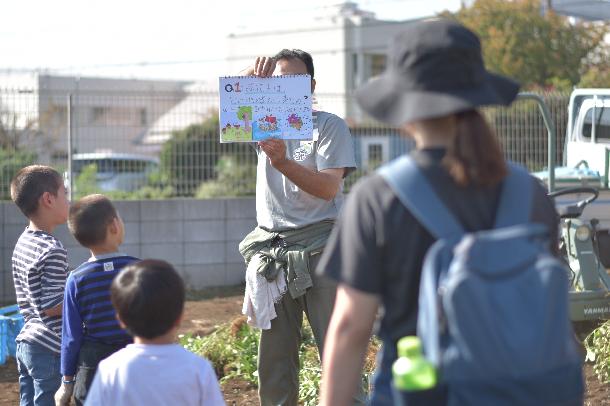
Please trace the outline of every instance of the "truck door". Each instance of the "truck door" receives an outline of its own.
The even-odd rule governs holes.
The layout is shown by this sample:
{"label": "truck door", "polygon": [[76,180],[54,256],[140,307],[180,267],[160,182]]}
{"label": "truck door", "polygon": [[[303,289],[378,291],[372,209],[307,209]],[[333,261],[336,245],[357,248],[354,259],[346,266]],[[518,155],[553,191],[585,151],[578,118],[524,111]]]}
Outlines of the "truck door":
{"label": "truck door", "polygon": [[572,168],[584,160],[592,170],[598,171],[604,180],[605,185],[607,186],[608,162],[608,151],[610,147],[610,98],[594,97],[583,101],[566,144],[567,166]]}

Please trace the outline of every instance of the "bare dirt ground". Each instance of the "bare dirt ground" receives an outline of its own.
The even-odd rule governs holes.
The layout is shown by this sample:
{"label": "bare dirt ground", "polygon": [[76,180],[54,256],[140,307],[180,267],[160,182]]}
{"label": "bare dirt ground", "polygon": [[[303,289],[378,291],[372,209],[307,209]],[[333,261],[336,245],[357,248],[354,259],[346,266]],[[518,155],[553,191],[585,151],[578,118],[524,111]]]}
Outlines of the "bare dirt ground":
{"label": "bare dirt ground", "polygon": [[[190,333],[204,335],[214,331],[215,326],[232,320],[240,315],[242,300],[242,288],[234,288],[211,290],[204,293],[191,293],[187,299],[184,321],[180,333]],[[257,393],[255,387],[246,382],[235,379],[225,383],[222,387],[226,402],[228,406],[251,406],[258,405]],[[8,362],[0,367],[0,405],[19,405],[19,399],[18,376],[14,359],[10,358]],[[584,369],[586,381],[586,393],[585,406],[600,406],[605,405],[610,406],[610,384],[601,383],[594,374],[591,365],[585,365]]]}

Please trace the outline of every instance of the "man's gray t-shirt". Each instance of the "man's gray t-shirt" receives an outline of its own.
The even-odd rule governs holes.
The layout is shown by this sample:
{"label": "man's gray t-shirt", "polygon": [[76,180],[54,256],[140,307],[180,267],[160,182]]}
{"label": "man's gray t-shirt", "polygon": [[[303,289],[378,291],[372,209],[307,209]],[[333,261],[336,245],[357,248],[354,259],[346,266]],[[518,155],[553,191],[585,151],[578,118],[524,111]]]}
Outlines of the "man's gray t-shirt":
{"label": "man's gray t-shirt", "polygon": [[[256,193],[256,208],[258,225],[266,230],[277,231],[301,227],[324,220],[336,218],[343,201],[343,180],[334,199],[328,201],[314,196],[302,190],[280,172],[272,167],[265,153],[258,147],[258,159]],[[313,140],[307,141],[289,140],[285,142],[287,150],[287,157],[308,168],[317,171],[336,168],[346,168],[346,174],[355,168],[354,146],[349,129],[344,121],[337,116],[330,113],[319,111],[313,111],[314,123]]]}

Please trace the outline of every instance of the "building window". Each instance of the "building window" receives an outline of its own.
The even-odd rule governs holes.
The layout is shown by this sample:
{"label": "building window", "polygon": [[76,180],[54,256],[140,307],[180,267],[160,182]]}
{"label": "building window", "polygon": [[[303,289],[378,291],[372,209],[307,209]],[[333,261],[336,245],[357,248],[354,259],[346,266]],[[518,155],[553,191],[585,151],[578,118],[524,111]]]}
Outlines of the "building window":
{"label": "building window", "polygon": [[41,128],[47,128],[64,127],[67,122],[67,107],[64,105],[59,105],[51,104],[46,112],[40,116],[40,120],[39,124]]}
{"label": "building window", "polygon": [[363,135],[361,139],[361,164],[364,169],[369,170],[374,170],[382,164],[389,161],[390,137],[383,135],[382,136],[376,135]]}
{"label": "building window", "polygon": [[373,167],[375,168],[381,164],[383,160],[383,146],[380,144],[369,144],[368,147],[368,164]]}
{"label": "building window", "polygon": [[380,74],[385,70],[386,66],[386,55],[380,54],[369,55],[370,65],[370,76],[376,76]]}
{"label": "building window", "polygon": [[97,107],[92,107],[91,112],[91,116],[90,123],[93,124],[104,124],[104,123],[106,119],[107,112],[107,108],[105,107],[95,106]]}
{"label": "building window", "polygon": [[358,54],[353,52],[352,57],[352,67],[351,84],[351,88],[354,89],[359,86],[358,79]]}
{"label": "building window", "polygon": [[142,126],[147,126],[148,124],[147,114],[147,110],[146,108],[142,108],[140,109],[139,110],[139,124]]}

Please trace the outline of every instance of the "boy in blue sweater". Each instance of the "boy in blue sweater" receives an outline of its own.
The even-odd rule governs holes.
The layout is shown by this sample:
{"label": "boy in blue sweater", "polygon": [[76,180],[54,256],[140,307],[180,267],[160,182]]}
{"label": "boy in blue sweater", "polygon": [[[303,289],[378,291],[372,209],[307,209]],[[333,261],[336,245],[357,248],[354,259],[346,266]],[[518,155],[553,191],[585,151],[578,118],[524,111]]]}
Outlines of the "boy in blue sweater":
{"label": "boy in blue sweater", "polygon": [[61,359],[62,384],[55,396],[56,405],[68,405],[73,394],[77,406],[84,404],[86,396],[100,361],[122,348],[133,340],[119,325],[110,298],[110,286],[114,278],[122,268],[138,259],[118,252],[124,237],[124,225],[114,206],[106,196],[97,194],[84,197],[71,206],[68,222],[70,231],[79,243],[90,250],[92,257],[70,274],[67,281],[63,307]]}

